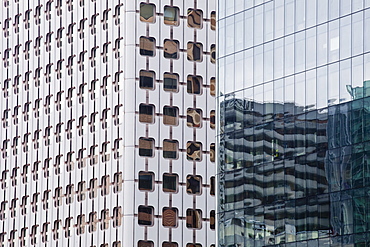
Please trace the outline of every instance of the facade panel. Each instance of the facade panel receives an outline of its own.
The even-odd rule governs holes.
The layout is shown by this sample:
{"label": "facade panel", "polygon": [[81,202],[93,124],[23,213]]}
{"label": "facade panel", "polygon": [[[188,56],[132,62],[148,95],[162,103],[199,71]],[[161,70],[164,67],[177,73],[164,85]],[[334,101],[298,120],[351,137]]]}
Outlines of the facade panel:
{"label": "facade panel", "polygon": [[215,43],[215,28],[210,25],[215,12],[215,1],[174,1],[166,0],[140,1],[136,0],[14,1],[2,1],[0,13],[1,33],[0,52],[2,59],[0,70],[2,92],[0,96],[1,122],[0,143],[0,246],[7,246],[168,246],[210,246],[215,243],[214,218],[214,192],[211,196],[211,182],[215,173],[215,166],[211,159],[211,146],[214,142],[214,121],[211,116],[215,108],[211,82],[215,75],[214,60],[211,53]]}

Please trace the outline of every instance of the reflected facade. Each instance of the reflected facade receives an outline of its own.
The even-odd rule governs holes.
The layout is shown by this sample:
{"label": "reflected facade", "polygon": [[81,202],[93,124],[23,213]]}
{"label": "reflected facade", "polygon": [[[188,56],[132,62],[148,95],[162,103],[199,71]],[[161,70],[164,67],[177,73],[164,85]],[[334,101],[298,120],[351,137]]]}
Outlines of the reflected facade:
{"label": "reflected facade", "polygon": [[367,246],[370,242],[370,204],[368,200],[370,185],[370,80],[369,47],[366,40],[370,26],[370,1],[294,1],[288,0],[256,1],[219,1],[218,92],[218,111],[220,122],[217,135],[219,145],[218,164],[218,234],[219,246]]}

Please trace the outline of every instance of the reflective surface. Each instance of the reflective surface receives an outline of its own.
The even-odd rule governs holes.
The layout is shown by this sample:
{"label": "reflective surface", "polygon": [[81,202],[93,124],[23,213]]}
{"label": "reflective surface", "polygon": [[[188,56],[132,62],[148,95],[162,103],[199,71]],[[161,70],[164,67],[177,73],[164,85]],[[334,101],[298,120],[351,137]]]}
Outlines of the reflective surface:
{"label": "reflective surface", "polygon": [[369,47],[366,40],[370,26],[369,13],[370,1],[321,1],[301,0],[247,1],[220,1],[218,25],[219,32],[218,43],[218,111],[220,124],[217,130],[219,147],[218,162],[218,224],[219,246],[367,246],[370,242],[370,204],[368,199],[370,186],[370,100]]}

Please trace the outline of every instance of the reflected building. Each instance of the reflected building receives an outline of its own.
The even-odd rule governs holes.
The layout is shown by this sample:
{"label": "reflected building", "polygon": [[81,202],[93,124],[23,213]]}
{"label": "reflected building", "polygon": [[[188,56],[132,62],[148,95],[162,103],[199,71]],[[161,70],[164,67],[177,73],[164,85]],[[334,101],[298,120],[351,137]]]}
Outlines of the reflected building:
{"label": "reflected building", "polygon": [[369,83],[370,77],[370,48],[365,42],[367,33],[370,28],[370,3],[361,1],[301,1],[287,0],[261,1],[228,1],[220,0],[218,24],[218,112],[221,126],[217,129],[218,157],[218,246],[239,246],[366,246],[370,244],[370,204],[368,200],[370,168],[370,87]]}

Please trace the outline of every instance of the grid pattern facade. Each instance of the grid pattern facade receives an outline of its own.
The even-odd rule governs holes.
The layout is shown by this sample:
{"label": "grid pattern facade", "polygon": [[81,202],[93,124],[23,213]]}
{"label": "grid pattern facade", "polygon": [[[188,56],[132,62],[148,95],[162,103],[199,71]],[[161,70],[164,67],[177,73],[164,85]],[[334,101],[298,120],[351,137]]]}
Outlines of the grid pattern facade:
{"label": "grid pattern facade", "polygon": [[0,101],[1,116],[0,153],[0,246],[93,246],[98,247],[143,246],[210,246],[215,242],[214,177],[215,75],[215,1],[153,1],[149,2],[116,0],[46,0],[28,1],[10,0],[2,2],[0,13],[1,34],[0,43],[1,64],[0,69],[1,88]]}
{"label": "grid pattern facade", "polygon": [[219,1],[218,37],[219,89],[217,94],[220,120],[220,127],[217,131],[217,139],[220,144],[218,160],[219,165],[218,176],[219,187],[218,214],[219,246],[367,246],[369,242],[369,204],[366,198],[370,180],[369,165],[370,150],[369,135],[369,47],[367,43],[370,25],[369,14],[370,1],[255,0],[251,1]]}

